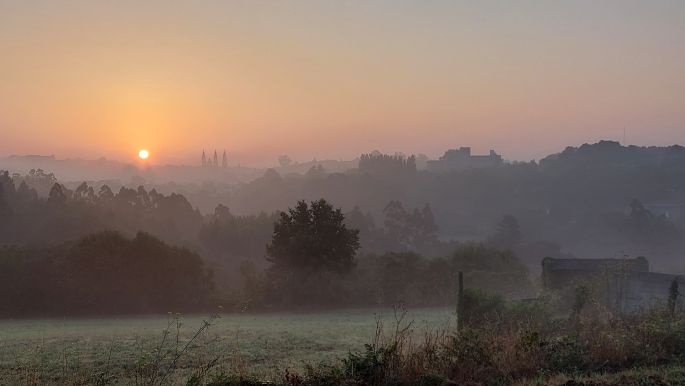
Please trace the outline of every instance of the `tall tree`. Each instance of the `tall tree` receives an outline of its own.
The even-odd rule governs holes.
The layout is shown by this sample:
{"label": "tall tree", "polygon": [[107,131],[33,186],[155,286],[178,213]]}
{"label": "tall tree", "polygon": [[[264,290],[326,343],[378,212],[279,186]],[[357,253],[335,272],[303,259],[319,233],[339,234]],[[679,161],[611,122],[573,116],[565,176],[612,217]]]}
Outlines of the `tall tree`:
{"label": "tall tree", "polygon": [[66,189],[61,184],[55,183],[51,189],[49,195],[47,202],[52,205],[63,205],[67,202],[68,196]]}
{"label": "tall tree", "polygon": [[274,232],[271,243],[267,244],[267,254],[274,267],[279,269],[304,271],[310,273],[321,271],[344,273],[348,272],[354,265],[354,258],[359,246],[359,231],[355,229],[348,229],[344,223],[344,216],[341,209],[335,209],[326,200],[313,201],[309,206],[305,201],[299,201],[296,206],[281,214],[274,227]]}
{"label": "tall tree", "polygon": [[496,248],[505,249],[511,249],[519,245],[522,240],[522,236],[518,221],[513,215],[505,215],[497,225],[495,234],[490,237],[489,244]]}

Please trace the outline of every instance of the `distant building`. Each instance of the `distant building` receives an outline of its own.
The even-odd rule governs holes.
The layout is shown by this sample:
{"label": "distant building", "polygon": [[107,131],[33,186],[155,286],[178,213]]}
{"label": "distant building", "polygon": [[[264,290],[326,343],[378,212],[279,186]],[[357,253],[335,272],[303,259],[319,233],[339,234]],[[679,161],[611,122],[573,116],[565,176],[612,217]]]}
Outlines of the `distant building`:
{"label": "distant building", "polygon": [[[651,272],[632,271],[625,274],[614,274],[609,280],[607,290],[607,294],[608,306],[620,313],[629,313],[657,306],[663,307],[668,303],[671,293],[671,289],[674,284],[681,289],[685,287],[685,279],[681,275]],[[679,294],[676,298],[676,308],[682,311],[683,307],[681,296]]]}
{"label": "distant building", "polygon": [[477,168],[494,167],[503,165],[503,158],[492,149],[488,155],[472,155],[470,147],[461,147],[457,149],[451,149],[445,152],[443,156],[436,160],[427,161],[427,170],[434,172],[438,172],[457,171]]}
{"label": "distant building", "polygon": [[558,290],[573,285],[576,281],[593,280],[608,274],[623,273],[632,271],[645,272],[649,272],[649,264],[646,258],[642,257],[632,258],[607,258],[595,259],[573,258],[552,258],[548,257],[542,260],[542,274],[543,284],[546,289]]}
{"label": "distant building", "polygon": [[672,221],[678,221],[684,217],[685,213],[685,204],[659,203],[653,203],[651,204],[644,204],[644,208],[653,214],[657,216],[663,216],[668,219]]}
{"label": "distant building", "polygon": [[[204,150],[202,150],[201,164],[203,168],[219,168],[218,154],[215,149],[214,153],[212,157],[207,157]],[[221,166],[223,168],[228,168],[227,158],[227,154],[225,150],[223,152]]]}
{"label": "distant building", "polygon": [[[682,289],[685,284],[685,278],[679,275],[673,274],[650,272],[648,260],[643,257],[620,259],[556,259],[547,257],[542,261],[543,271],[542,277],[544,287],[549,290],[559,290],[571,288],[581,285],[591,286],[595,292],[595,296],[613,311],[620,313],[629,313],[659,305],[664,306],[668,301],[671,289],[674,284]],[[682,310],[682,304],[678,301],[677,307]]]}

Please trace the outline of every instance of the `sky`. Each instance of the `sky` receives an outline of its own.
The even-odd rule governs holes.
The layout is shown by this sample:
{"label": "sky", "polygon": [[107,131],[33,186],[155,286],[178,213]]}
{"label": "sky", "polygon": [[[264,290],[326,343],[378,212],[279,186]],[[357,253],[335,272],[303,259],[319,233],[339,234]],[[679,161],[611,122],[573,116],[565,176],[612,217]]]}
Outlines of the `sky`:
{"label": "sky", "polygon": [[479,154],[494,148],[510,160],[531,160],[562,150],[567,146],[607,139],[624,141],[640,145],[685,144],[685,1],[402,1],[179,1],[167,0],[129,1],[0,1],[0,154],[53,154],[60,158],[107,158],[125,161],[134,159],[141,148],[149,149],[153,164],[198,162],[200,151],[227,150],[230,164],[274,165],[279,154],[289,154],[294,160],[349,159],[370,151],[422,153],[435,158],[448,148],[470,146]]}

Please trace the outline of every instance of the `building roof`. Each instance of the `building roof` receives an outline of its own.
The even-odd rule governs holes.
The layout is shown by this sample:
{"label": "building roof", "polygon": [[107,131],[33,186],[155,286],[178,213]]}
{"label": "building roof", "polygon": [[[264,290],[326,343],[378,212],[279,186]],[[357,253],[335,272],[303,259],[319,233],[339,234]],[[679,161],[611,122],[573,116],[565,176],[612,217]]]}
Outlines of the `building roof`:
{"label": "building roof", "polygon": [[589,271],[600,272],[609,270],[614,271],[625,269],[629,271],[641,271],[645,272],[649,271],[649,264],[646,258],[642,257],[632,258],[606,258],[594,259],[572,258],[552,258],[548,257],[543,260],[543,270],[548,271],[560,271],[564,270],[585,271]]}

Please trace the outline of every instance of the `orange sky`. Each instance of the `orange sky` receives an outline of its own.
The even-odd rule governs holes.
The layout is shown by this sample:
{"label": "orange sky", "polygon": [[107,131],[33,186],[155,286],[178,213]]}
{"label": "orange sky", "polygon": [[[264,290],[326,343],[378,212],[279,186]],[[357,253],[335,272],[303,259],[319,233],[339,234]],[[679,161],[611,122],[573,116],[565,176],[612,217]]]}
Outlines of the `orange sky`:
{"label": "orange sky", "polygon": [[371,150],[439,155],[448,147],[471,146],[479,153],[495,148],[507,158],[527,160],[577,144],[602,139],[621,139],[626,126],[630,144],[685,143],[685,1],[466,2],[438,1],[313,2],[211,1],[184,2],[164,1],[128,1],[0,2],[0,154],[52,154],[65,157],[133,159],[140,147],[150,149],[153,163],[196,162],[200,150],[227,149],[232,163],[271,164],[284,152],[297,160],[350,158]]}

